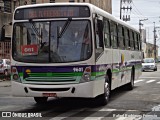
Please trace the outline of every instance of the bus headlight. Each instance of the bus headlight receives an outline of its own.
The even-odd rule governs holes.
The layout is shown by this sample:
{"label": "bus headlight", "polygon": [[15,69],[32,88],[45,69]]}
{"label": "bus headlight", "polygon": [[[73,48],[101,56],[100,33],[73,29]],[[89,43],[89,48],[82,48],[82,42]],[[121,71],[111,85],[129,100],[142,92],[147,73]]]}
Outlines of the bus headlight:
{"label": "bus headlight", "polygon": [[17,82],[21,82],[20,78],[18,74],[18,72],[16,68],[17,67],[12,67],[11,71],[12,73],[11,78],[12,80]]}
{"label": "bus headlight", "polygon": [[84,75],[83,73],[82,79],[81,77],[80,83],[87,82],[89,82],[91,79],[91,75],[87,73],[85,73]]}
{"label": "bus headlight", "polygon": [[86,67],[86,68],[81,78],[80,83],[87,82],[89,82],[91,79],[91,67]]}
{"label": "bus headlight", "polygon": [[89,76],[91,75],[87,73],[83,75],[83,79],[86,81],[90,81],[91,76]]}

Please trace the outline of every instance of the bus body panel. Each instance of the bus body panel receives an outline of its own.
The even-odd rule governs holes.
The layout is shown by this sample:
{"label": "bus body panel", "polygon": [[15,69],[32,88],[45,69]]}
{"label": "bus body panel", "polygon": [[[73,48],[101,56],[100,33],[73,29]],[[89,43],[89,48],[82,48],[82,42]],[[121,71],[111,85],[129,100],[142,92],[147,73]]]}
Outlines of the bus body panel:
{"label": "bus body panel", "polygon": [[[124,26],[126,26],[131,29],[137,32],[138,32],[136,29],[121,21],[116,19],[116,18],[100,9],[90,4],[86,3],[76,4],[78,3],[68,3],[66,4],[62,3],[60,4],[45,4],[44,8],[45,7],[52,5],[74,5],[80,5],[84,6],[85,5],[89,7],[91,12],[90,11],[91,15],[89,18],[74,18],[71,20],[81,20],[85,19],[90,20],[91,25],[92,47],[92,54],[90,58],[84,61],[71,62],[67,63],[31,63],[14,61],[14,60],[11,56],[12,64],[12,68],[18,68],[21,76],[21,82],[17,82],[13,80],[12,79],[12,92],[13,96],[38,97],[44,97],[42,93],[53,93],[57,95],[53,96],[50,97],[76,97],[93,98],[104,93],[104,89],[105,77],[107,73],[108,70],[111,70],[111,88],[112,90],[118,87],[128,83],[131,82],[131,75],[132,67],[135,67],[135,79],[139,79],[138,78],[141,74],[141,52],[139,51],[123,50],[118,48],[116,49],[111,48],[113,47],[107,48],[104,47],[104,50],[98,58],[96,59],[95,55],[96,51],[95,44],[96,44],[95,39],[95,35],[94,22],[92,16],[94,14],[98,14],[106,18]],[[46,82],[46,77],[49,81],[49,77],[53,77],[51,73],[57,72],[61,73],[60,67],[64,69],[68,67],[72,68],[78,68],[82,67],[83,71],[81,71],[81,74],[76,76],[74,73],[75,78],[75,82],[60,82],[59,83],[60,79],[55,80],[58,82]],[[32,72],[32,69],[37,70],[35,69],[42,69],[47,76],[42,76],[42,78],[39,77],[41,81],[31,81],[25,82],[25,79],[23,75],[25,73],[26,69],[30,69]],[[91,74],[91,79],[90,81],[81,83],[80,80],[83,74],[85,68],[89,66],[91,66],[92,69]],[[31,5],[20,7],[18,8],[26,8],[36,6],[36,7],[43,6],[42,4],[40,5]],[[49,21],[53,20],[54,21],[57,19],[57,21],[62,19],[57,18],[55,18],[51,19],[50,17]],[[49,89],[62,89],[62,91],[52,91]],[[28,20],[21,20],[17,22],[25,22]],[[68,71],[63,70],[63,73],[67,73]],[[52,69],[47,71],[47,67]],[[14,20],[13,19],[13,23],[18,21]],[[68,89],[64,91],[63,91],[66,87]],[[25,89],[29,90],[27,91],[29,92],[25,92]],[[37,78],[33,78],[37,80],[38,80],[38,75]],[[40,90],[45,88],[45,91]],[[63,18],[62,20],[66,19],[67,18]],[[72,71],[68,70],[70,71],[68,72],[74,72]],[[75,88],[75,91],[72,89]],[[38,70],[37,71],[38,74]],[[13,79],[13,75],[12,78]]]}
{"label": "bus body panel", "polygon": [[[80,97],[89,98],[93,98],[100,94],[103,94],[104,90],[104,80],[100,80],[98,81],[93,81],[84,83],[76,84],[57,85],[40,85],[28,84],[24,84],[12,81],[12,95],[15,96],[32,97],[44,97],[43,94],[44,93],[53,93],[57,95],[55,96],[49,96],[52,97]],[[39,91],[41,89],[61,89],[63,90],[63,88],[70,88],[66,91]],[[28,93],[25,92],[25,89],[29,90],[28,91]],[[75,89],[74,93],[72,93],[72,89]],[[37,92],[36,90],[37,88]]]}

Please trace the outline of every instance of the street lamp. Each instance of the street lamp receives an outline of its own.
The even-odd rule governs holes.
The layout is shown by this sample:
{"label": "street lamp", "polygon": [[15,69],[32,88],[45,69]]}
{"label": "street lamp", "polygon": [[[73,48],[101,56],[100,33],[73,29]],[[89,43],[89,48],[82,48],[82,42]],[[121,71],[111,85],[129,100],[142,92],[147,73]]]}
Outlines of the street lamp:
{"label": "street lamp", "polygon": [[139,21],[139,25],[140,37],[142,33],[141,34],[142,30],[141,32],[141,26],[143,26],[143,23],[142,25],[141,21],[145,21],[149,19],[148,18],[144,19],[140,19]]}

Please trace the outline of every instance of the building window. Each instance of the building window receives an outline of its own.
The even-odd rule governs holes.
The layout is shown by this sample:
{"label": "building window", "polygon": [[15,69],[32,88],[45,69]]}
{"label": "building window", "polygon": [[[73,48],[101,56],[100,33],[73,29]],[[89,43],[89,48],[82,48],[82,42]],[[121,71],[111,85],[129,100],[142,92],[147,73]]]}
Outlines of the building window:
{"label": "building window", "polygon": [[36,4],[36,0],[31,0],[31,4]]}
{"label": "building window", "polygon": [[11,13],[11,8],[12,8],[11,4],[11,0],[5,0],[3,1],[4,3],[4,12],[8,12]]}
{"label": "building window", "polygon": [[50,3],[55,3],[55,0],[50,0]]}

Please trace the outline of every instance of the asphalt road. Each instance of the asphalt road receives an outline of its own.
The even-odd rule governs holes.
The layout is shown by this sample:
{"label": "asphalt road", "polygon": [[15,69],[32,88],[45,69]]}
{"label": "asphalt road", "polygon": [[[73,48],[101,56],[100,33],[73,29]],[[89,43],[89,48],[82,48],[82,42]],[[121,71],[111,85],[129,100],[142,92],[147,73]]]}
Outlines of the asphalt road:
{"label": "asphalt road", "polygon": [[37,105],[33,99],[34,98],[16,97],[11,97],[11,88],[10,81],[0,81],[0,116],[4,115],[0,119],[17,119],[21,120],[22,118],[29,117],[28,119],[59,120],[160,120],[160,65],[158,65],[158,71],[154,72],[150,71],[141,73],[142,75],[139,79],[135,81],[135,88],[131,91],[127,91],[122,87],[112,91],[112,96],[109,103],[105,106],[95,106],[91,99],[83,99],[69,98],[53,99],[49,99],[48,103],[44,105]]}

